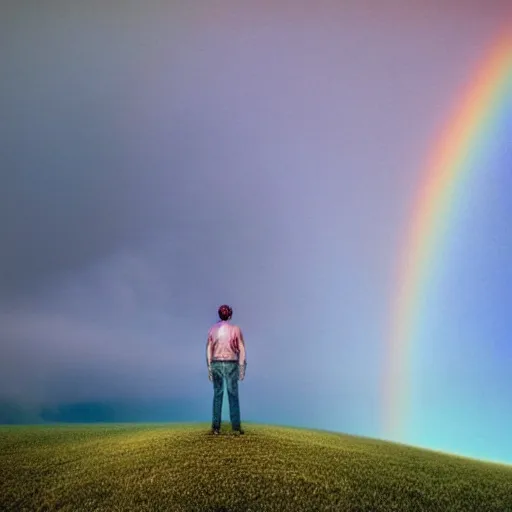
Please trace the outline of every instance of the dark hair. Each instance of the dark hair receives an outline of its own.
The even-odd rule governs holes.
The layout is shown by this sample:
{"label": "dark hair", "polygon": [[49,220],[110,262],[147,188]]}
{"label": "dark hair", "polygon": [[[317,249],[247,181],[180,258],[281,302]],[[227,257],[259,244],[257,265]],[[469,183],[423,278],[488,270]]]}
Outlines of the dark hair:
{"label": "dark hair", "polygon": [[218,311],[219,317],[222,321],[226,321],[227,320],[232,316],[233,312],[231,307],[227,305],[223,305],[219,307]]}

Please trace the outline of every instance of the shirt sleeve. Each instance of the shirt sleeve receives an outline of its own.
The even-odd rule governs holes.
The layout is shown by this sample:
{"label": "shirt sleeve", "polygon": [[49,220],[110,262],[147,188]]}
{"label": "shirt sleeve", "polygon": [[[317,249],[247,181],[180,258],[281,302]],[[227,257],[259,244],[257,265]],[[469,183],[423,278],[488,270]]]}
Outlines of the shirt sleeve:
{"label": "shirt sleeve", "polygon": [[240,328],[238,330],[239,351],[239,364],[241,365],[245,365],[246,363],[246,354],[245,343],[244,339],[243,334]]}

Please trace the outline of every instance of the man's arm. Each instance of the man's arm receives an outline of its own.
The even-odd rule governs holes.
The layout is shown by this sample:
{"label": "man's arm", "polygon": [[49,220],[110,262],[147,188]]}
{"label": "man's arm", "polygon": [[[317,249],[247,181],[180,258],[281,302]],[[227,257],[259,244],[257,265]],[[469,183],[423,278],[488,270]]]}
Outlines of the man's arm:
{"label": "man's arm", "polygon": [[240,380],[243,380],[245,376],[245,370],[247,365],[246,354],[245,343],[244,339],[243,334],[240,328],[239,329],[238,337],[239,343],[239,362]]}
{"label": "man's arm", "polygon": [[210,367],[212,359],[212,338],[210,332],[208,335],[206,347],[206,358],[207,366]]}
{"label": "man's arm", "polygon": [[213,376],[211,364],[212,360],[212,337],[210,332],[208,335],[206,349],[206,359],[208,371],[208,377],[211,382],[213,382]]}

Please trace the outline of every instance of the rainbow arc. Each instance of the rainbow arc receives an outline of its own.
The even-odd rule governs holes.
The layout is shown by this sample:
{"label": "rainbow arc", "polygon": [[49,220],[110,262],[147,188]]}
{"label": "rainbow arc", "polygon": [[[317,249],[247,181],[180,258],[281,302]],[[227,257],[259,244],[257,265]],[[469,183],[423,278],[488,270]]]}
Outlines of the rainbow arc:
{"label": "rainbow arc", "polygon": [[490,129],[497,121],[504,105],[512,96],[512,26],[507,26],[505,31],[496,39],[476,69],[442,130],[436,137],[436,143],[429,153],[417,194],[413,202],[410,219],[397,267],[388,344],[389,359],[385,367],[383,420],[384,436],[393,439],[403,439],[405,420],[409,414],[411,396],[408,384],[412,382],[412,377],[409,373],[412,346],[421,315],[421,297],[428,281],[440,263],[436,261],[436,256],[445,239],[455,198],[470,175],[471,163]]}

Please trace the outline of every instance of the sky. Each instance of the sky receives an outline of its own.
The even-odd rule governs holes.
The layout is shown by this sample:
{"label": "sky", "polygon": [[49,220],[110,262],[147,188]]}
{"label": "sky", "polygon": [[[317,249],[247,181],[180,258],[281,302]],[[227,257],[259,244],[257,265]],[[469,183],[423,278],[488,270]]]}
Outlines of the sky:
{"label": "sky", "polygon": [[[403,245],[411,206],[433,141],[492,40],[512,15],[509,1],[404,0],[285,2],[234,2],[92,1],[86,2],[2,1],[0,20],[0,240],[0,402],[54,412],[67,406],[65,420],[105,419],[97,410],[108,406],[138,421],[211,421],[212,390],[205,363],[206,335],[220,304],[229,303],[246,339],[248,370],[240,388],[242,420],[317,428],[374,437],[381,436],[382,381],[397,258]],[[504,220],[512,214],[509,137],[501,137],[460,198],[473,206],[453,221],[454,240],[441,256],[447,260],[429,294],[445,307],[429,309],[428,340],[416,342],[432,356],[417,363],[417,399],[408,419],[413,431],[402,441],[466,455],[512,463],[512,445],[505,433],[512,387],[505,371],[512,360],[509,339],[511,229]],[[508,108],[496,134],[511,133],[512,104]],[[460,326],[468,343],[451,343]],[[229,419],[226,396],[223,417]]]}

